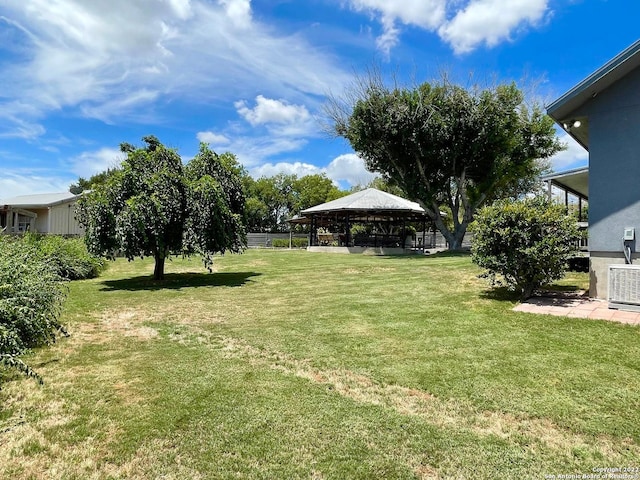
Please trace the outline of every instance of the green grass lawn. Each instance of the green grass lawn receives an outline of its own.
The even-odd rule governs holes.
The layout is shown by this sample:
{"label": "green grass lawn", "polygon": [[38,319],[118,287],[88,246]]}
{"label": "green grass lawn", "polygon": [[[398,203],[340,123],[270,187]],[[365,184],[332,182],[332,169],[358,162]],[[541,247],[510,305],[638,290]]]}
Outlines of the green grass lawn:
{"label": "green grass lawn", "polygon": [[[197,259],[168,262],[167,279],[162,285],[151,281],[152,262],[117,260],[100,278],[72,283],[62,319],[71,335],[27,358],[45,380],[43,388],[27,378],[6,382],[0,392],[0,478],[198,478],[330,479],[417,478],[542,478],[546,475],[591,474],[597,468],[640,467],[640,329],[615,323],[512,312],[514,297],[489,290],[466,255],[382,257],[315,254],[304,251],[253,250],[216,259],[214,274],[206,273]],[[587,276],[575,274],[561,282],[563,289],[584,288]]]}

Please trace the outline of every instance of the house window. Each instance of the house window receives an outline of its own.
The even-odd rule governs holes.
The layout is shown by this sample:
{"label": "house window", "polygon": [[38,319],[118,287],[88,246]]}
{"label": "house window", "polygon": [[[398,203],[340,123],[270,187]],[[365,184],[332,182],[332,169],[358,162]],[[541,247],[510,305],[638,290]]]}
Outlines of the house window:
{"label": "house window", "polygon": [[25,232],[30,230],[31,228],[31,217],[24,215],[19,214],[18,216],[17,231],[20,232]]}

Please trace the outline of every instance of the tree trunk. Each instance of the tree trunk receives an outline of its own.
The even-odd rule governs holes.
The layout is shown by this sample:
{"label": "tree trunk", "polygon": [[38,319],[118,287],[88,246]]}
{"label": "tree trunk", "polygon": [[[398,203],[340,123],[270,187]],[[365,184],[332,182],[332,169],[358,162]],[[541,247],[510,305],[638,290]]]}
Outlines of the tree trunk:
{"label": "tree trunk", "polygon": [[454,245],[450,246],[450,250],[460,250],[462,247],[464,238],[467,230],[468,224],[466,221],[461,222],[453,232],[454,240]]}
{"label": "tree trunk", "polygon": [[164,275],[165,255],[159,252],[155,254],[154,280],[159,281],[164,280]]}
{"label": "tree trunk", "polygon": [[532,297],[535,290],[535,286],[531,283],[528,283],[523,286],[522,285],[520,301],[524,301],[528,299],[528,298]]}
{"label": "tree trunk", "polygon": [[[442,223],[443,227],[440,231],[443,235],[447,241],[449,250],[459,250],[462,248],[462,244],[468,226],[467,222],[461,222],[451,233]],[[439,227],[438,225],[435,226]]]}
{"label": "tree trunk", "polygon": [[448,249],[452,251],[459,250],[461,249],[462,245],[462,239],[457,237],[454,232],[451,236],[451,240],[448,240]]}

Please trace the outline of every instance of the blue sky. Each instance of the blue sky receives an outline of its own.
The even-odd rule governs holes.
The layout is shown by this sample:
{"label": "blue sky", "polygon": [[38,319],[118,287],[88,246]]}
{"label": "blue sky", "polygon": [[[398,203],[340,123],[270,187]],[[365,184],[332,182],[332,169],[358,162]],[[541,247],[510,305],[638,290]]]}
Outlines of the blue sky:
{"label": "blue sky", "polygon": [[[366,183],[372,178],[345,140],[330,138],[322,129],[323,108],[328,94],[341,95],[357,73],[361,75],[374,64],[406,85],[437,79],[442,71],[463,84],[517,81],[532,101],[548,104],[638,39],[639,2],[630,0],[2,0],[0,10],[0,199],[22,194],[64,191],[80,176],[87,177],[117,163],[121,157],[118,147],[122,141],[140,145],[142,136],[154,134],[166,145],[177,149],[186,161],[197,152],[199,141],[206,141],[216,152],[233,151],[255,178],[283,172],[301,175],[324,172],[343,187]],[[570,147],[553,159],[556,171],[586,165],[587,153],[558,131]]]}

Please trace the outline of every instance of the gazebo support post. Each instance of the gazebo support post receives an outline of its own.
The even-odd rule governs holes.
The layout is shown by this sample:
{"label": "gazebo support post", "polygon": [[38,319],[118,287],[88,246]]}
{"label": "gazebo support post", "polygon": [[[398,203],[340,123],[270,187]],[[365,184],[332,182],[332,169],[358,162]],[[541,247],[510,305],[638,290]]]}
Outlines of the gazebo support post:
{"label": "gazebo support post", "polygon": [[406,219],[407,218],[403,217],[402,222],[402,227],[401,242],[401,246],[403,249],[406,248],[406,238],[407,234],[406,227]]}
{"label": "gazebo support post", "polygon": [[345,218],[345,245],[347,248],[350,244],[350,226],[349,215],[348,212]]}

